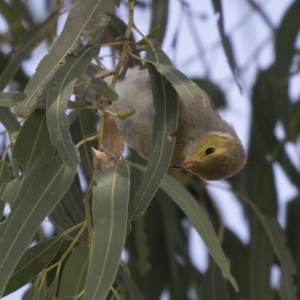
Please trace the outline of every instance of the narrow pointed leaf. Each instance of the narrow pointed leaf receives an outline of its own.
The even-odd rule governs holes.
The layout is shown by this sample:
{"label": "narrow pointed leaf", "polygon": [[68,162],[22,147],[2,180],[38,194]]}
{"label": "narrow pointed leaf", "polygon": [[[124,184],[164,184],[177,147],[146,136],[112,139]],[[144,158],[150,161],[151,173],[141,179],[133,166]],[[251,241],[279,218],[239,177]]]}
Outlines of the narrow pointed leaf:
{"label": "narrow pointed leaf", "polygon": [[4,295],[9,294],[23,286],[34,279],[42,270],[46,268],[53,258],[57,252],[62,242],[64,237],[63,235],[55,236],[55,237],[40,243],[30,248],[25,252],[21,258],[8,282],[5,291]]}
{"label": "narrow pointed leaf", "polygon": [[13,272],[18,262],[28,246],[34,234],[44,219],[52,210],[64,194],[70,185],[75,175],[76,171],[67,167],[63,162],[60,156],[56,156],[45,165],[41,169],[33,180],[22,200],[16,209],[14,214],[10,215],[6,221],[7,225],[0,243],[0,255],[1,259],[0,272],[0,295],[3,295],[4,290],[9,278]]}
{"label": "narrow pointed leaf", "polygon": [[80,244],[75,250],[68,259],[64,268],[61,281],[59,293],[59,299],[62,299],[74,297],[81,293],[84,287],[88,269],[89,257],[89,248],[87,244]]}
{"label": "narrow pointed leaf", "polygon": [[94,34],[93,41],[97,38],[102,30],[104,30],[108,22],[109,18],[105,14],[109,9],[109,0],[90,1],[88,0],[78,0],[72,9],[71,9],[62,32],[61,34],[53,45],[49,53],[42,60],[37,68],[36,72],[26,87],[24,91],[27,97],[25,101],[15,106],[15,111],[18,115],[27,116],[33,111],[39,101],[45,97],[45,88],[51,79],[54,73],[64,62],[66,56],[70,54],[73,50],[77,48],[81,37],[84,32],[93,32]]}
{"label": "narrow pointed leaf", "polygon": [[285,300],[297,300],[297,287],[294,283],[294,276],[296,276],[297,272],[296,266],[290,251],[286,246],[286,238],[282,229],[276,219],[264,217],[264,221],[265,227],[274,251],[280,263],[283,273],[281,284],[281,293],[283,293]]}
{"label": "narrow pointed leaf", "polygon": [[70,168],[77,168],[79,161],[78,152],[69,137],[69,122],[66,113],[68,101],[72,94],[75,82],[79,76],[83,73],[89,63],[99,50],[89,46],[83,48],[80,52],[67,58],[65,64],[57,70],[50,81],[48,87],[46,100],[47,108],[46,114],[47,116],[47,126],[50,133],[51,140],[65,162]]}
{"label": "narrow pointed leaf", "polygon": [[12,57],[10,61],[0,76],[0,90],[3,90],[20,66],[21,64],[32,52],[49,33],[57,17],[52,14],[47,20],[40,24],[30,29],[19,38],[14,47],[9,55]]}
{"label": "narrow pointed leaf", "polygon": [[105,299],[115,278],[118,269],[122,251],[125,240],[127,224],[127,213],[129,198],[129,173],[126,165],[119,163],[114,167],[106,171],[98,171],[95,175],[94,179],[97,185],[93,189],[93,198],[92,202],[93,214],[94,234],[93,238],[91,258],[85,287],[84,300],[88,300]]}
{"label": "narrow pointed leaf", "polygon": [[168,175],[162,181],[161,187],[173,200],[181,209],[186,215],[201,237],[211,255],[217,264],[228,279],[232,284],[236,291],[238,291],[238,287],[235,280],[229,271],[230,267],[224,254],[217,237],[213,227],[205,213],[199,204],[195,200],[187,190],[186,190],[174,179]]}
{"label": "narrow pointed leaf", "polygon": [[53,156],[54,148],[51,144],[48,131],[46,125],[46,117],[44,113],[36,110],[24,123],[17,137],[13,150],[13,158],[17,160],[22,167],[23,171],[23,175],[4,185],[0,195],[1,199],[11,204],[12,214],[20,202],[33,179],[44,164],[48,162]]}
{"label": "narrow pointed leaf", "polygon": [[[152,148],[146,171],[141,178],[141,183],[137,191],[134,199],[130,206],[129,215],[129,221],[142,215],[145,211],[160,185],[162,179],[165,175],[169,167],[175,146],[176,138],[171,134],[174,134],[177,128],[178,118],[178,98],[176,92],[172,87],[155,69],[151,64],[147,65],[151,82],[153,97],[153,103],[156,112],[154,116],[153,125]],[[155,59],[156,54],[149,51],[147,57]]]}
{"label": "narrow pointed leaf", "polygon": [[236,75],[238,68],[237,70],[237,65],[235,61],[235,58],[232,46],[229,37],[226,35],[224,27],[224,15],[223,13],[221,0],[212,0],[215,12],[219,14],[218,25],[222,43],[223,45],[224,50],[228,60],[229,65],[234,77],[237,84],[241,92],[242,88],[237,79]]}
{"label": "narrow pointed leaf", "polygon": [[155,53],[155,57],[150,57],[146,60],[152,63],[160,74],[167,78],[172,85],[183,102],[189,111],[193,109],[193,103],[196,101],[201,101],[204,107],[208,105],[211,105],[210,100],[206,93],[198,86],[193,81],[186,77],[183,73],[176,69],[172,66],[171,62],[164,52],[160,48],[155,46],[151,44],[152,45],[148,45],[148,51],[152,50],[153,53]]}

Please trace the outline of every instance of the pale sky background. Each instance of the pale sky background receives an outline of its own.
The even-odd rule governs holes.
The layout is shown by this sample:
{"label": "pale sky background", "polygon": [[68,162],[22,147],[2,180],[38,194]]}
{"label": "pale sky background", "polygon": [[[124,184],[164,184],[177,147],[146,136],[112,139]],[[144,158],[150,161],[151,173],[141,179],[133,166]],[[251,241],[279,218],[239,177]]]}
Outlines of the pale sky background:
{"label": "pale sky background", "polygon": [[[251,114],[250,97],[250,92],[258,70],[267,68],[273,62],[274,56],[273,42],[271,38],[273,34],[268,26],[257,13],[254,14],[247,0],[223,0],[223,6],[226,32],[230,35],[238,65],[243,67],[243,71],[240,75],[239,81],[243,89],[243,94],[241,94],[234,80],[221,44],[217,25],[218,15],[214,14],[212,5],[210,0],[186,0],[193,12],[203,17],[190,19],[183,12],[180,0],[170,0],[169,6],[171,10],[168,25],[166,38],[162,46],[164,50],[173,61],[174,66],[190,77],[203,77],[207,76],[222,89],[226,96],[228,109],[219,111],[223,118],[233,125],[246,148],[248,147],[249,124]],[[248,226],[244,219],[242,207],[237,199],[230,193],[221,188],[229,187],[228,183],[225,180],[209,184],[209,189],[219,207],[226,226],[232,230],[244,243],[249,243],[249,233]],[[286,222],[285,218],[286,204],[297,192],[296,188],[291,184],[279,165],[274,164],[276,185],[279,197],[279,212],[278,219],[283,228]],[[255,2],[260,4],[264,12],[269,18],[273,27],[277,27],[285,11],[293,1],[289,0],[262,0]],[[208,254],[200,238],[192,227],[189,232],[193,238],[190,246],[190,250],[194,262],[201,272],[206,271]],[[44,43],[34,51],[33,57],[24,63],[28,74],[33,74],[38,63],[47,52],[46,44]],[[136,9],[135,16],[135,21],[138,27],[146,34],[148,34],[151,15],[143,10]],[[291,143],[286,147],[299,171],[300,165],[299,157],[300,149],[300,141],[295,145]],[[36,0],[29,0],[28,2],[38,14],[38,21],[45,20],[46,14],[43,5],[44,1]],[[293,83],[290,87],[290,92],[294,99],[299,98],[300,90],[300,75],[293,76]],[[275,287],[280,280],[280,271],[275,266],[272,271],[272,282]],[[21,295],[27,287],[2,299],[5,300],[16,300],[21,299]],[[175,31],[180,28],[177,44],[176,53],[171,46]],[[190,26],[195,26],[200,41],[196,42],[192,35]],[[276,131],[278,137],[284,137],[283,127],[278,124]],[[119,14],[126,20],[127,13],[126,8],[120,7]],[[5,31],[5,25],[0,14],[0,32]],[[258,47],[262,47],[255,60],[251,57]],[[60,30],[67,14],[61,16],[60,25]],[[167,294],[160,299],[165,300],[169,298]],[[203,58],[202,63],[199,59],[200,54]],[[300,36],[296,44],[300,45]],[[151,1],[144,0],[145,4]]]}

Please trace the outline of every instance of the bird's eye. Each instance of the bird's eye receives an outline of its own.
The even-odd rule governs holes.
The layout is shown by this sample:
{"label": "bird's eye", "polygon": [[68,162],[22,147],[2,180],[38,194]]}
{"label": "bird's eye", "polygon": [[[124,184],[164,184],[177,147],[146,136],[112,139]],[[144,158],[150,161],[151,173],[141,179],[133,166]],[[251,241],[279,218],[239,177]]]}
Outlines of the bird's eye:
{"label": "bird's eye", "polygon": [[215,148],[211,147],[210,147],[205,150],[205,154],[209,155],[210,154],[214,152],[215,152]]}

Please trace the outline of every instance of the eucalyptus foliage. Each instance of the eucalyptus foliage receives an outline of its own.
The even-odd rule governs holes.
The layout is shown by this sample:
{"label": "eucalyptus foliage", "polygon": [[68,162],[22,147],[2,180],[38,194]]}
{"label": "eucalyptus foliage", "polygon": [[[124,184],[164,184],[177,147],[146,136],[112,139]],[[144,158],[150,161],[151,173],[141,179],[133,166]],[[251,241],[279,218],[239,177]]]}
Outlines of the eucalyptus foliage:
{"label": "eucalyptus foliage", "polygon": [[[33,10],[22,0],[0,1],[0,11],[8,26],[7,32],[0,35],[0,119],[5,133],[1,134],[2,154],[0,165],[0,297],[12,293],[26,284],[32,283],[22,299],[137,299],[159,299],[163,293],[168,293],[171,299],[208,299],[291,300],[298,299],[300,250],[299,220],[300,206],[299,190],[300,174],[285,147],[288,143],[299,144],[300,100],[292,101],[288,91],[292,76],[290,72],[292,63],[299,55],[295,47],[300,27],[300,1],[294,1],[287,10],[277,28],[273,30],[275,61],[265,70],[259,71],[252,87],[251,106],[252,112],[247,167],[228,181],[230,185],[229,192],[243,204],[245,217],[250,227],[250,242],[246,245],[229,229],[224,226],[220,212],[208,190],[206,183],[197,177],[183,172],[168,171],[176,139],[168,138],[176,131],[178,114],[177,94],[189,110],[195,96],[205,89],[220,109],[227,106],[226,98],[221,89],[206,78],[195,78],[191,81],[173,65],[170,59],[156,43],[163,43],[167,30],[169,0],[153,0],[151,9],[139,1],[125,1],[121,5],[129,9],[129,22],[122,20],[115,14],[115,5],[120,5],[119,1],[99,0],[79,0],[72,3],[45,0],[49,14],[43,21],[37,23]],[[95,164],[95,149],[104,150],[107,112],[97,110],[97,102],[89,102],[91,94],[101,95],[105,101],[118,101],[113,82],[110,86],[99,77],[83,80],[85,71],[92,60],[99,63],[102,56],[102,47],[109,42],[115,62],[126,63],[130,51],[135,57],[129,64],[141,64],[138,50],[146,50],[144,65],[148,69],[153,92],[153,101],[156,112],[153,127],[152,153],[148,163],[131,150],[126,158],[114,159],[111,167],[100,170]],[[278,207],[278,192],[275,182],[274,165],[279,165],[299,193],[290,201],[286,210],[287,226],[284,230],[277,221]],[[223,48],[235,81],[239,86],[239,70],[230,36],[224,31],[224,17],[221,0],[211,0],[215,11],[219,14],[218,27]],[[191,225],[195,228],[210,253],[207,270],[202,274],[194,265],[189,250]],[[138,41],[133,37],[133,10],[138,15],[137,7],[152,10],[151,29],[149,34]],[[23,63],[43,41],[47,43],[49,51],[39,63],[33,76],[29,78],[24,69]],[[281,270],[280,286],[273,288],[270,283],[271,268],[275,265]],[[41,225],[47,216],[55,229],[51,237],[46,235]],[[61,33],[56,37],[59,15],[67,10],[68,15]],[[286,136],[280,141],[274,132],[279,122],[283,127]],[[11,211],[4,214],[5,204]]]}

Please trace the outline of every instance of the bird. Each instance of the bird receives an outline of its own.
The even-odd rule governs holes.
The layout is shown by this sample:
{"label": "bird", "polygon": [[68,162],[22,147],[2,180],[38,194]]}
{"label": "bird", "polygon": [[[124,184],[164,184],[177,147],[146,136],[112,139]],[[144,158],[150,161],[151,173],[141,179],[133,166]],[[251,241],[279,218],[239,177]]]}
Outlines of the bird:
{"label": "bird", "polygon": [[[234,128],[224,120],[220,116],[214,104],[208,95],[203,90],[203,96],[208,104],[205,106],[201,100],[195,102],[192,110],[188,111],[183,101],[179,98],[178,128],[174,134],[176,137],[176,142],[170,166],[186,170],[197,175],[202,179],[210,181],[225,179],[234,175],[244,167],[246,163],[246,152]],[[116,124],[121,132],[126,143],[137,152],[141,156],[147,160],[149,159],[151,152],[154,111],[152,96],[152,90],[149,75],[147,69],[141,69],[138,67],[128,69],[125,77],[116,83],[115,90],[119,97],[118,101],[113,101],[108,108],[114,112],[133,110],[136,112],[133,115],[123,120],[115,119]],[[112,79],[108,77],[104,80],[108,82]]]}

